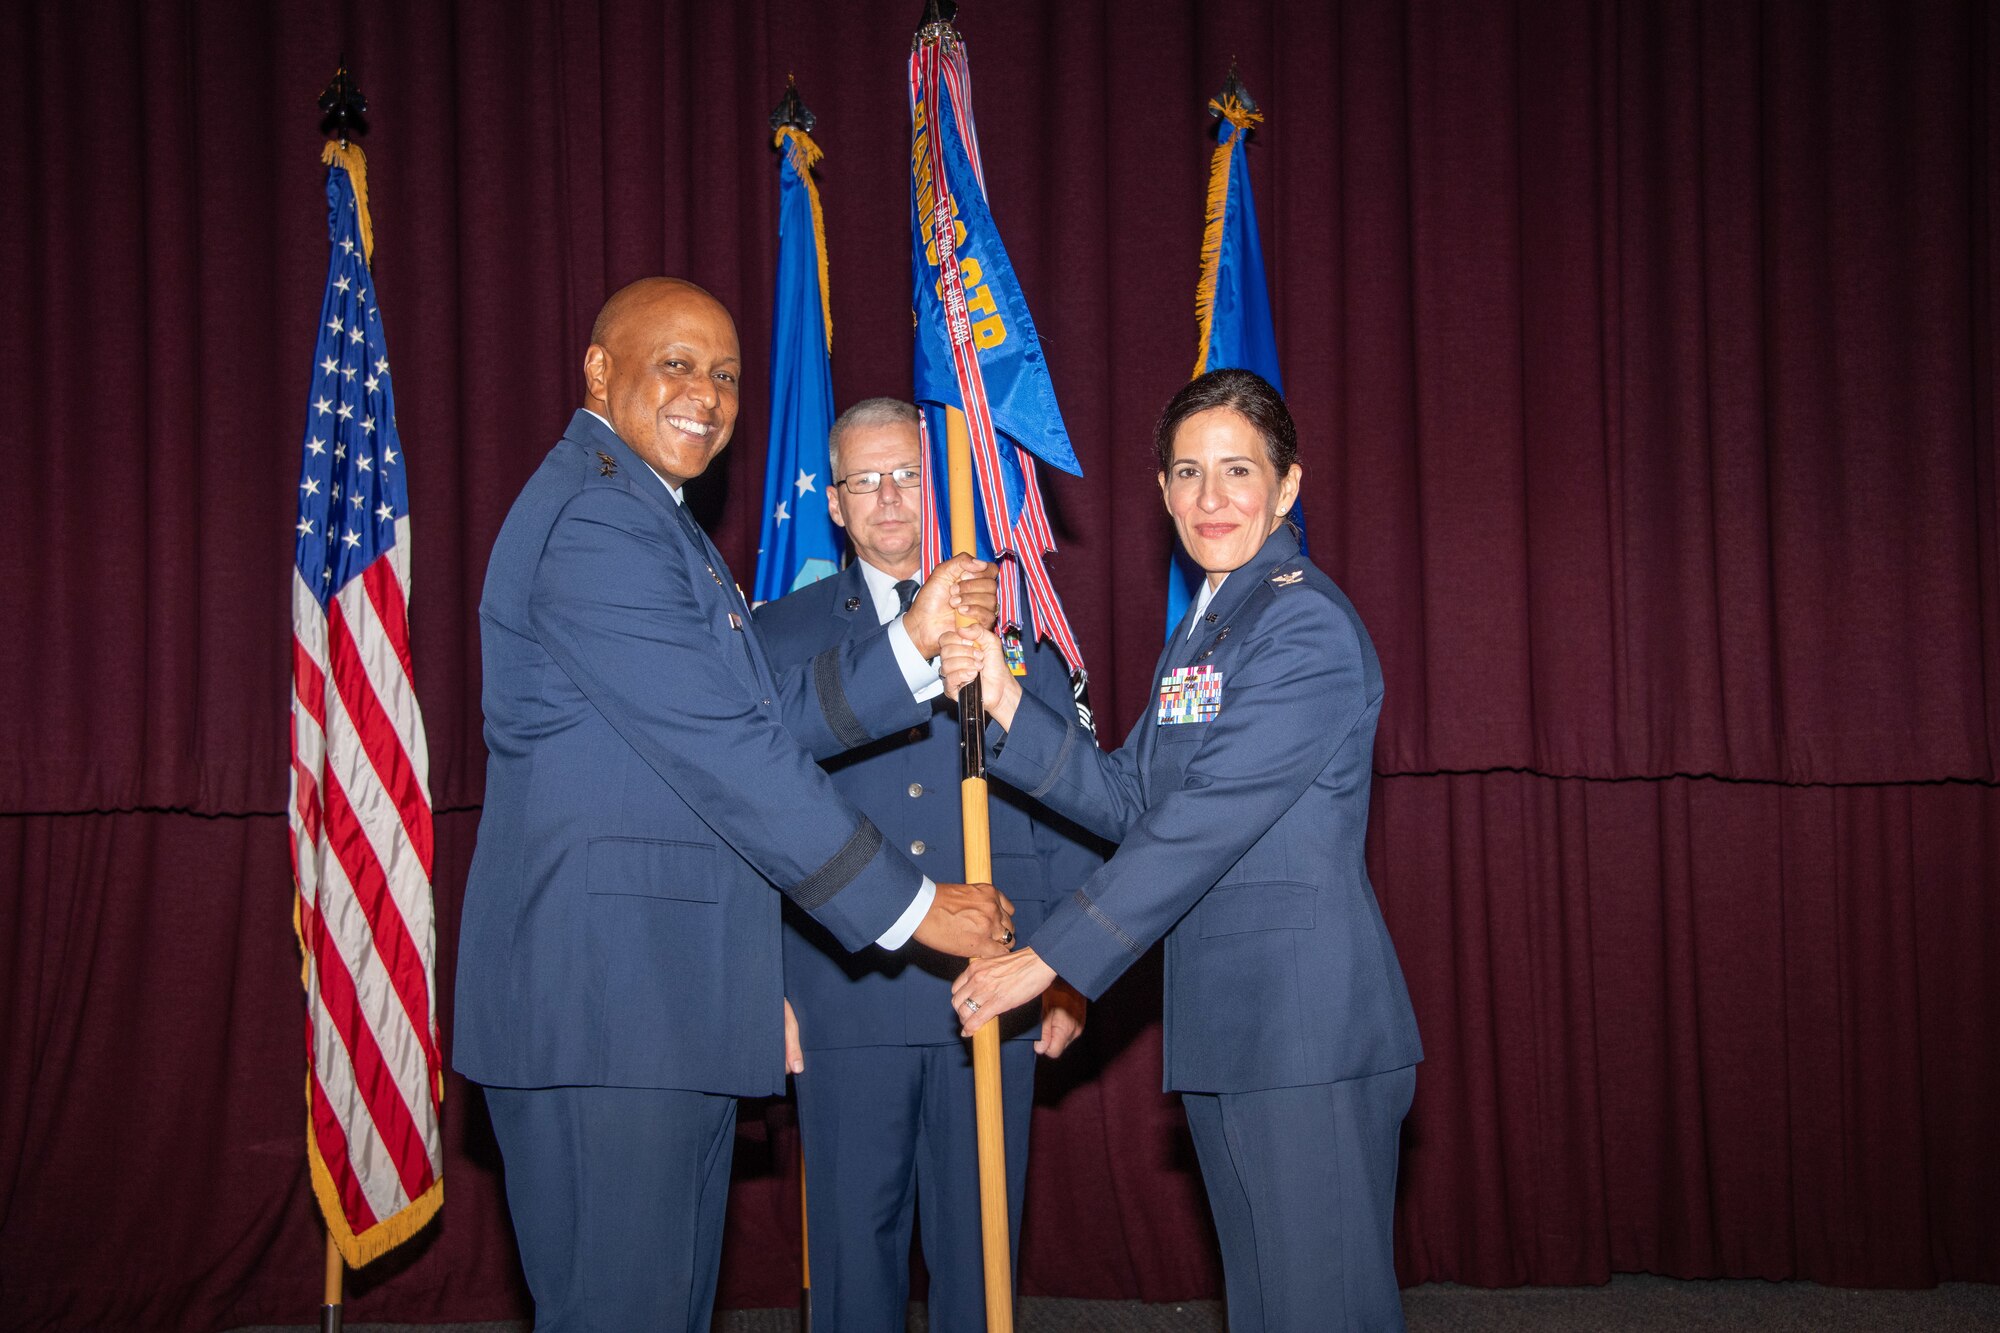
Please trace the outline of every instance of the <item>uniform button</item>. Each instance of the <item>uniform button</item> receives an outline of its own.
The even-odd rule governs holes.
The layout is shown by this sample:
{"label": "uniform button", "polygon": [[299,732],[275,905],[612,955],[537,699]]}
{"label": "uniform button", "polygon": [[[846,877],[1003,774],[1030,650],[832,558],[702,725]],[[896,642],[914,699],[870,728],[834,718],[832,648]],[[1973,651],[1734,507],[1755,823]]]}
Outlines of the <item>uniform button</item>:
{"label": "uniform button", "polygon": [[768,707],[772,706],[772,700],[769,698],[764,698],[761,702],[763,706]]}
{"label": "uniform button", "polygon": [[922,855],[926,849],[926,844],[921,839],[910,842],[909,850],[911,855]]}
{"label": "uniform button", "polygon": [[921,783],[912,782],[908,785],[907,790],[908,795],[912,798],[918,798],[922,796],[924,788]]}

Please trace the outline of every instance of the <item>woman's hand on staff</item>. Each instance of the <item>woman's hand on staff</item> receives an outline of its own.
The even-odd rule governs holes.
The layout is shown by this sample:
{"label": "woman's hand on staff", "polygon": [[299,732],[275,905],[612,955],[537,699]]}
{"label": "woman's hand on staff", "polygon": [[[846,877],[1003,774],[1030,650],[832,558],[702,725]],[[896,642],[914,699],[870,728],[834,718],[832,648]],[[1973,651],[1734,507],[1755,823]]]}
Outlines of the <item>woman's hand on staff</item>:
{"label": "woman's hand on staff", "polygon": [[952,990],[952,1006],[962,1022],[962,1035],[970,1036],[992,1019],[1039,996],[1057,980],[1057,974],[1029,947],[1001,956],[974,960],[954,983]]}
{"label": "woman's hand on staff", "polygon": [[982,628],[949,630],[940,637],[941,669],[947,692],[954,697],[965,684],[977,677],[982,684],[982,701],[987,715],[1006,729],[1010,728],[1022,691],[1019,680],[1008,670],[1001,641],[992,633]]}

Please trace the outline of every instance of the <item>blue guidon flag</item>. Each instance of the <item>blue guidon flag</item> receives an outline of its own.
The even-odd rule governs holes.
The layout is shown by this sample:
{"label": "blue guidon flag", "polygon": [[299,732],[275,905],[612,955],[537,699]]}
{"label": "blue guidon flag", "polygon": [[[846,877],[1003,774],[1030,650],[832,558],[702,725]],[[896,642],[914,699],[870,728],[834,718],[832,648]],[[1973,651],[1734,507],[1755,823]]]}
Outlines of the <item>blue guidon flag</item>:
{"label": "blue guidon flag", "polygon": [[769,602],[839,571],[844,544],[828,512],[828,436],[835,417],[830,368],[831,327],[827,256],[821,206],[811,169],[823,156],[809,134],[815,120],[791,87],[771,118],[780,159],[779,251],[771,349],[771,410],[764,503],[753,601]]}
{"label": "blue guidon flag", "polygon": [[914,396],[924,407],[928,455],[924,475],[926,573],[948,554],[942,409],[962,409],[971,443],[981,557],[1003,556],[1000,584],[1001,628],[1026,628],[1020,583],[1024,580],[1034,633],[1052,640],[1074,672],[1082,673],[1081,652],[1043,563],[1054,544],[1036,475],[1035,458],[1074,475],[1083,475],[1059,411],[1042,347],[987,202],[972,111],[970,77],[963,40],[947,22],[933,21],[918,30],[909,63],[913,301],[916,322]]}
{"label": "blue guidon flag", "polygon": [[291,829],[295,877],[294,922],[304,957],[308,1172],[329,1231],[347,1264],[358,1267],[406,1239],[438,1211],[442,1197],[441,1113],[442,1073],[434,991],[433,835],[425,730],[412,683],[408,607],[411,586],[409,488],[396,425],[390,365],[368,256],[373,244],[360,148],[329,143],[325,152],[331,252],[307,401],[295,534]]}
{"label": "blue guidon flag", "polygon": [[[1249,132],[1264,119],[1232,67],[1223,90],[1207,104],[1218,123],[1217,143],[1212,156],[1197,295],[1198,355],[1193,376],[1224,368],[1250,369],[1283,393],[1248,161],[1244,148]],[[1177,548],[1169,562],[1166,632],[1170,637],[1196,596],[1202,572]],[[1303,501],[1296,501],[1290,515],[1305,550]]]}

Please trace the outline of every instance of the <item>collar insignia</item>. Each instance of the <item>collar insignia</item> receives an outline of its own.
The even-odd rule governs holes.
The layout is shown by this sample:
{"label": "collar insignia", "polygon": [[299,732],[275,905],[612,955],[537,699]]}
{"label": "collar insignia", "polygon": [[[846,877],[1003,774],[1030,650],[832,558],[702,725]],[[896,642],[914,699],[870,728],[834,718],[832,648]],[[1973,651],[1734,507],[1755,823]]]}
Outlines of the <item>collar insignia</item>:
{"label": "collar insignia", "polygon": [[613,456],[603,451],[596,451],[596,456],[599,461],[601,475],[607,477],[616,475],[618,471],[618,464]]}
{"label": "collar insignia", "polygon": [[1293,585],[1303,580],[1303,569],[1296,569],[1289,571],[1272,575],[1269,581],[1274,587],[1285,587]]}

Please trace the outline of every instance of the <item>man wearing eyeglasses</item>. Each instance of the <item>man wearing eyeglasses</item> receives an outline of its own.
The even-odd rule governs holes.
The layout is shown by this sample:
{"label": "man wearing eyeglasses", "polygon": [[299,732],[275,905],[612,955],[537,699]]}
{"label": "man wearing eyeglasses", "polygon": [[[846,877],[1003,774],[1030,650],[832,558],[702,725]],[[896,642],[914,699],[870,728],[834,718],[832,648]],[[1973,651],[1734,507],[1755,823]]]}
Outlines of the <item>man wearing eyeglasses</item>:
{"label": "man wearing eyeglasses", "polygon": [[[968,1045],[959,1037],[947,994],[962,961],[871,949],[850,955],[804,913],[789,912],[784,941],[785,982],[799,1040],[787,1053],[795,1078],[806,1169],[812,1299],[816,1325],[833,1330],[902,1328],[905,1319],[913,1213],[920,1216],[924,1259],[930,1276],[929,1328],[944,1333],[985,1328],[973,1088]],[[917,408],[894,398],[871,398],[849,408],[831,428],[828,503],[833,522],[845,530],[855,557],[843,571],[758,609],[758,627],[776,666],[800,663],[845,640],[864,637],[900,613],[920,581],[923,458]],[[956,879],[963,865],[957,720],[948,700],[938,698],[928,723],[825,763],[836,787],[933,878]],[[993,880],[1014,902],[1014,929],[1024,938],[1045,916],[1050,900],[1072,892],[1102,859],[1092,839],[996,785],[991,805]],[[1039,1030],[1031,1020],[1008,1029],[1002,1052],[1010,1215],[1017,1252],[1035,1052],[1057,1057],[1082,1030],[1084,1000],[1066,988],[1045,998]],[[1075,706],[1061,655],[1023,632],[1015,655],[1026,688],[1057,708]]]}

